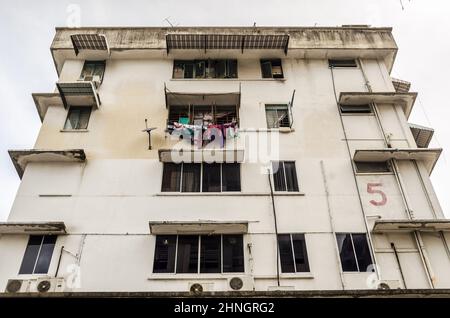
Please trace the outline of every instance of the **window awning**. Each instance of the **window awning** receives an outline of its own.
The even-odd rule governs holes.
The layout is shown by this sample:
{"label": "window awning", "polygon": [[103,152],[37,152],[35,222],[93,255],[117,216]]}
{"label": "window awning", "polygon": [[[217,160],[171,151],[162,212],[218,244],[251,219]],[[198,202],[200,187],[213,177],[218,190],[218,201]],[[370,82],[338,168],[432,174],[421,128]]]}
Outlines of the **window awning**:
{"label": "window awning", "polygon": [[22,178],[26,165],[30,162],[83,162],[87,159],[85,153],[83,149],[59,150],[40,150],[33,149],[29,150],[8,150],[9,154],[12,161],[20,178]]}
{"label": "window awning", "polygon": [[52,106],[63,106],[63,102],[60,94],[58,93],[33,93],[32,96],[41,121],[42,122],[49,107]]}
{"label": "window awning", "polygon": [[370,103],[393,104],[401,105],[405,114],[406,118],[408,118],[412,110],[417,94],[413,92],[409,93],[385,92],[341,92],[339,98],[339,103],[345,105],[358,105]]}
{"label": "window awning", "polygon": [[245,35],[241,34],[187,34],[175,33],[166,35],[166,43],[167,53],[174,49],[200,49],[204,50],[213,49],[217,50],[228,49],[240,49],[242,53],[246,49],[281,49],[287,54],[289,39],[289,35],[285,34],[249,34]]}
{"label": "window awning", "polygon": [[363,149],[355,150],[353,157],[354,161],[365,162],[373,162],[386,161],[391,159],[402,160],[415,160],[423,162],[430,175],[442,151],[442,148],[432,148],[428,149],[420,148],[407,148],[403,149],[393,148],[385,148],[383,149]]}
{"label": "window awning", "polygon": [[411,132],[415,140],[418,147],[421,148],[427,148],[431,140],[434,133],[434,130],[431,128],[409,123],[410,128]]}
{"label": "window awning", "polygon": [[25,235],[34,234],[66,234],[66,227],[64,222],[0,222],[0,234],[27,234]]}
{"label": "window awning", "polygon": [[56,84],[65,108],[72,106],[93,106],[99,108],[101,104],[100,99],[97,92],[93,82],[89,81],[77,81],[73,82],[60,82]]}
{"label": "window awning", "polygon": [[235,162],[244,162],[244,149],[203,149],[199,150],[193,149],[158,149],[159,157],[160,162],[173,162],[178,163],[182,162],[191,163],[199,163],[203,162],[212,163],[222,163],[226,162],[230,163]]}
{"label": "window awning", "polygon": [[405,93],[409,92],[409,91],[411,84],[410,82],[394,78],[391,78],[394,89],[399,93]]}
{"label": "window awning", "polygon": [[237,234],[243,234],[248,232],[248,221],[183,221],[179,222],[173,221],[149,221],[150,233],[154,235],[163,234]]}
{"label": "window awning", "polygon": [[444,219],[419,219],[415,220],[379,220],[375,221],[372,232],[384,233],[382,232],[401,232],[424,231],[450,231],[450,220]]}
{"label": "window awning", "polygon": [[76,55],[78,55],[80,51],[84,50],[105,51],[109,55],[110,53],[108,43],[105,35],[101,34],[74,34],[70,36],[73,46]]}

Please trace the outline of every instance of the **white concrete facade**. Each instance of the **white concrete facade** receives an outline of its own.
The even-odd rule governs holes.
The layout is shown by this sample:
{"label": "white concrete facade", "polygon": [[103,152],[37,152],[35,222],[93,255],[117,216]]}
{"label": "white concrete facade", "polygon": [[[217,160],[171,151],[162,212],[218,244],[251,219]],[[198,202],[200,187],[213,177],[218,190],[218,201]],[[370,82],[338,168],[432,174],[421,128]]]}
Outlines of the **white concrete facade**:
{"label": "white concrete facade", "polygon": [[[356,173],[351,160],[356,149],[387,149],[386,141],[395,149],[416,149],[417,145],[409,128],[405,111],[397,97],[382,103],[374,103],[375,112],[368,114],[340,114],[336,100],[342,92],[395,92],[389,73],[397,50],[390,29],[351,28],[257,28],[262,33],[290,34],[287,54],[281,50],[165,50],[165,35],[172,32],[205,34],[246,33],[257,32],[247,28],[162,28],[58,29],[52,47],[60,82],[78,80],[85,60],[91,57],[86,53],[74,54],[69,35],[77,33],[105,34],[112,53],[107,59],[103,82],[98,90],[102,106],[92,112],[87,131],[63,131],[67,110],[59,103],[37,104],[43,123],[34,149],[56,150],[83,149],[86,154],[86,162],[62,162],[32,161],[27,164],[8,222],[64,222],[67,233],[58,236],[47,275],[18,275],[28,240],[28,234],[0,234],[0,291],[4,291],[9,279],[35,279],[41,277],[70,277],[67,269],[70,264],[78,264],[80,269],[79,285],[66,291],[188,291],[192,283],[199,283],[214,291],[229,291],[228,279],[239,275],[250,282],[249,289],[260,291],[277,289],[277,254],[272,203],[267,175],[262,173],[265,162],[249,162],[249,139],[275,134],[279,142],[279,160],[295,160],[299,192],[275,192],[278,233],[305,233],[310,273],[280,273],[280,289],[301,290],[338,290],[378,288],[368,278],[386,281],[391,287],[423,289],[450,288],[450,234],[445,231],[371,231],[377,220],[443,220],[444,216],[429,178],[429,172],[422,160],[394,160],[395,171],[387,173]],[[227,143],[226,147],[244,149],[246,159],[241,165],[241,193],[161,193],[163,165],[158,159],[158,150],[171,148],[174,144],[164,131],[168,114],[165,104],[164,86],[173,92],[210,93],[240,91],[239,126],[241,133],[235,145]],[[248,232],[244,234],[245,274],[156,274],[152,272],[156,237],[149,232],[149,221],[198,222],[203,221],[248,223]],[[238,77],[234,79],[172,79],[173,59],[198,59],[202,58],[233,58],[238,60]],[[378,276],[371,272],[342,272],[335,233],[367,233]],[[295,89],[295,97],[292,109],[293,128],[281,134],[278,129],[267,129],[264,104],[288,104]],[[260,58],[281,58],[284,75],[282,80],[261,78]],[[328,58],[357,59],[358,67],[329,69]],[[148,150],[148,136],[143,131],[145,117],[157,129],[152,132],[152,150]],[[368,184],[384,193],[387,201],[382,205],[374,205],[380,198],[379,192],[368,193]],[[391,244],[395,244],[398,254],[397,259]]]}

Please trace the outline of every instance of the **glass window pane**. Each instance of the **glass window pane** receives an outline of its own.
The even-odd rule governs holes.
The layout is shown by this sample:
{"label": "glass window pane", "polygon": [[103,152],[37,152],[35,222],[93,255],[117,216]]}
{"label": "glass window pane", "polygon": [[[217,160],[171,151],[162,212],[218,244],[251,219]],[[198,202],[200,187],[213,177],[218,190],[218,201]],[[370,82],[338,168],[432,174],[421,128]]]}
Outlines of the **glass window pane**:
{"label": "glass window pane", "polygon": [[261,66],[262,76],[264,78],[272,78],[272,65],[270,61],[266,61],[262,60],[261,62]]}
{"label": "glass window pane", "polygon": [[162,183],[162,187],[161,191],[164,192],[178,192],[180,191],[181,169],[181,164],[169,163],[164,163],[163,172]]}
{"label": "glass window pane", "polygon": [[359,269],[361,272],[367,271],[368,267],[372,264],[372,260],[370,252],[368,245],[366,234],[352,234],[353,242],[354,245],[357,258]]}
{"label": "glass window pane", "polygon": [[343,272],[344,271],[358,271],[352,244],[350,234],[336,234],[337,242],[339,250],[342,267]]}
{"label": "glass window pane", "polygon": [[222,191],[241,191],[240,172],[240,164],[238,163],[226,163],[222,164]]}
{"label": "glass window pane", "polygon": [[273,161],[272,164],[273,173],[274,187],[275,191],[286,191],[286,186],[284,173],[283,162],[279,162]]}
{"label": "glass window pane", "polygon": [[223,272],[244,272],[244,260],[243,239],[243,235],[223,235]]}
{"label": "glass window pane", "polygon": [[228,60],[227,63],[227,77],[230,78],[237,78],[237,60]]}
{"label": "glass window pane", "polygon": [[279,251],[280,255],[281,269],[283,273],[294,273],[295,271],[294,263],[293,254],[290,235],[288,234],[279,234],[278,237]]}
{"label": "glass window pane", "polygon": [[156,238],[155,251],[153,271],[155,273],[173,273],[175,268],[175,263],[176,241],[176,235],[164,235],[162,236],[157,236]]}
{"label": "glass window pane", "polygon": [[195,236],[179,235],[178,238],[177,258],[177,262],[176,273],[198,273],[198,242],[199,236]]}
{"label": "glass window pane", "polygon": [[216,78],[225,78],[226,76],[226,60],[216,60],[215,63],[215,74]]}
{"label": "glass window pane", "polygon": [[37,274],[46,274],[48,271],[52,256],[57,236],[55,235],[45,235],[44,238],[42,246],[39,254],[34,273]]}
{"label": "glass window pane", "polygon": [[208,164],[204,163],[206,164],[203,164],[203,175],[202,188],[202,192],[220,192],[221,190],[221,182],[220,169],[221,165],[217,163]]}
{"label": "glass window pane", "polygon": [[294,254],[296,267],[296,271],[299,272],[308,272],[310,271],[307,253],[306,243],[305,241],[304,234],[292,234],[292,238],[294,250]]}
{"label": "glass window pane", "polygon": [[297,175],[296,173],[295,162],[286,162],[288,161],[284,162],[286,178],[287,188],[288,191],[299,191],[298,186]]}
{"label": "glass window pane", "polygon": [[195,77],[198,78],[204,78],[205,76],[205,70],[206,68],[205,61],[199,61],[195,63]]}
{"label": "glass window pane", "polygon": [[91,113],[91,107],[83,107],[80,111],[79,119],[77,129],[87,129]]}
{"label": "glass window pane", "polygon": [[200,180],[201,164],[189,163],[184,163],[183,166],[182,188],[182,192],[200,192]]}
{"label": "glass window pane", "polygon": [[200,268],[200,273],[221,273],[221,235],[202,235],[201,238]]}
{"label": "glass window pane", "polygon": [[184,78],[193,78],[194,70],[194,64],[192,63],[185,63],[184,66]]}
{"label": "glass window pane", "polygon": [[80,109],[77,107],[70,107],[68,113],[68,114],[64,128],[65,129],[71,130],[72,129],[77,129],[79,121],[80,115]]}
{"label": "glass window pane", "polygon": [[287,107],[287,105],[285,109],[278,109],[277,112],[277,123],[278,127],[290,127],[290,121]]}
{"label": "glass window pane", "polygon": [[277,110],[271,109],[267,109],[266,107],[266,115],[267,127],[270,128],[278,128],[278,121]]}
{"label": "glass window pane", "polygon": [[34,269],[35,264],[37,259],[41,243],[42,243],[43,236],[41,235],[30,235],[28,242],[22,262],[19,272],[19,274],[32,274]]}

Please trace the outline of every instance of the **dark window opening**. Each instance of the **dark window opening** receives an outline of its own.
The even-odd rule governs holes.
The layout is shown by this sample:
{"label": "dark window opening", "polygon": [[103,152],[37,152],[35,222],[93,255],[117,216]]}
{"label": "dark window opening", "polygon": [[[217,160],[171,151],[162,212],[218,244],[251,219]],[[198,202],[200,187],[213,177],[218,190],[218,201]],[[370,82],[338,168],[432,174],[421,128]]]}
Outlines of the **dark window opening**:
{"label": "dark window opening", "polygon": [[189,106],[170,106],[168,117],[168,125],[173,125],[175,122],[180,124],[203,125],[213,124],[220,125],[229,124],[233,123],[237,124],[239,123],[237,106],[227,105],[195,105]]}
{"label": "dark window opening", "polygon": [[92,107],[82,106],[71,106],[69,109],[68,113],[64,127],[65,130],[74,130],[87,129],[92,109]]}
{"label": "dark window opening", "polygon": [[382,173],[391,172],[391,167],[388,161],[372,162],[355,161],[356,172],[359,173]]}
{"label": "dark window opening", "polygon": [[194,78],[198,79],[205,78],[237,78],[237,60],[230,59],[230,60],[222,59],[224,60],[176,60],[174,61],[173,78]]}
{"label": "dark window opening", "polygon": [[281,269],[283,273],[310,272],[305,239],[303,234],[278,234],[278,241],[280,257]]}
{"label": "dark window opening", "polygon": [[240,176],[240,163],[214,163],[210,164],[204,163],[164,163],[163,170],[162,183],[161,192],[222,192],[241,191]]}
{"label": "dark window opening", "polygon": [[291,191],[289,192],[299,191],[298,183],[295,165],[295,162],[291,161],[273,161],[272,164],[274,187],[275,191]]}
{"label": "dark window opening", "polygon": [[19,272],[19,274],[46,274],[49,268],[57,236],[53,235],[30,235],[26,250],[23,259]]}
{"label": "dark window opening", "polygon": [[344,233],[336,234],[336,237],[339,250],[342,269],[345,272],[364,272],[371,268],[369,266],[373,263],[367,240],[366,234]]}
{"label": "dark window opening", "polygon": [[98,84],[102,83],[104,75],[105,69],[105,65],[106,65],[105,61],[85,61],[80,77],[80,80],[87,81],[94,81],[98,83]]}
{"label": "dark window opening", "polygon": [[371,104],[353,105],[344,105],[340,104],[339,106],[340,108],[340,112],[343,114],[363,114],[372,113],[372,109],[370,105]]}
{"label": "dark window opening", "polygon": [[291,122],[289,114],[288,105],[266,105],[266,117],[267,127],[269,128],[291,127]]}
{"label": "dark window opening", "polygon": [[357,67],[357,64],[355,59],[329,59],[328,61],[329,67],[333,67],[348,68],[353,68]]}
{"label": "dark window opening", "polygon": [[281,59],[262,59],[264,60],[260,60],[262,76],[264,78],[273,78],[277,79],[284,78]]}
{"label": "dark window opening", "polygon": [[155,252],[153,270],[154,273],[211,273],[234,272],[244,272],[244,260],[243,235],[159,235],[156,237]]}

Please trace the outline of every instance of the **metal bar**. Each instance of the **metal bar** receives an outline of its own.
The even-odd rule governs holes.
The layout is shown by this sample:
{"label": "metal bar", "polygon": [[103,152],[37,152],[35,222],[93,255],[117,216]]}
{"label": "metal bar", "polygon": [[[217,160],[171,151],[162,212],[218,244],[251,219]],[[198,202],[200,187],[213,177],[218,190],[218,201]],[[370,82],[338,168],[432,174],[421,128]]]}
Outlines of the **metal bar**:
{"label": "metal bar", "polygon": [[396,259],[398,265],[402,280],[403,286],[404,284],[405,289],[407,289],[407,287],[403,272],[399,258],[398,253],[396,249],[395,244],[392,242],[390,243],[395,255]]}
{"label": "metal bar", "polygon": [[274,196],[272,184],[270,169],[268,169],[268,179],[270,187],[270,191],[272,204],[274,223],[274,226],[276,238],[276,253],[277,257],[276,261],[277,279],[277,285],[279,288],[280,284],[280,278],[279,257],[279,253],[280,255],[279,248],[278,232],[277,221],[276,212]]}

